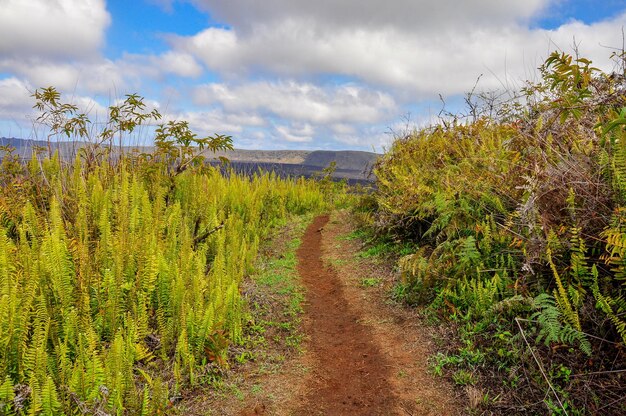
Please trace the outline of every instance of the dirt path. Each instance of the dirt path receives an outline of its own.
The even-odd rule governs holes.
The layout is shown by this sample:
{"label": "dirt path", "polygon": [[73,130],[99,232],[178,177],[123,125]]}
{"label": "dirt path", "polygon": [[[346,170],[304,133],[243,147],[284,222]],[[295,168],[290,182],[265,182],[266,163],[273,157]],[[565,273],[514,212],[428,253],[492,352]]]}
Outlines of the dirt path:
{"label": "dirt path", "polygon": [[299,262],[298,269],[307,292],[305,331],[310,337],[308,349],[314,358],[314,364],[309,379],[308,391],[304,402],[295,413],[299,415],[385,415],[396,400],[392,387],[389,382],[389,366],[374,342],[366,327],[359,323],[359,318],[350,308],[346,301],[341,282],[335,270],[324,265],[322,261],[322,231],[328,220],[328,216],[321,216],[316,218],[308,228],[297,254]]}
{"label": "dirt path", "polygon": [[296,254],[298,264],[297,269],[306,293],[304,305],[303,330],[305,335],[303,343],[304,354],[285,361],[281,371],[259,377],[259,393],[245,396],[243,416],[261,415],[266,416],[366,415],[441,416],[466,414],[467,393],[430,374],[428,359],[437,351],[439,345],[449,342],[447,330],[425,325],[419,312],[388,301],[388,292],[397,278],[389,262],[378,258],[359,255],[362,248],[360,240],[348,237],[354,229],[348,212],[335,212],[330,216],[319,216],[308,226]]}

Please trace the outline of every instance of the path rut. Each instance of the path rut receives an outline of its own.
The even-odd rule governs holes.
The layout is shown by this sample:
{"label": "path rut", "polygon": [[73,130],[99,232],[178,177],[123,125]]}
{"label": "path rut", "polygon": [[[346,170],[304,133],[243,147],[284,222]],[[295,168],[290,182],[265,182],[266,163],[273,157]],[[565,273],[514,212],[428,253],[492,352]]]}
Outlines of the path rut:
{"label": "path rut", "polygon": [[299,415],[388,415],[397,399],[390,381],[390,367],[365,326],[359,323],[360,318],[348,305],[340,279],[335,270],[324,264],[322,260],[322,231],[329,218],[325,215],[315,218],[307,229],[297,254],[299,263],[298,269],[307,292],[307,300],[305,306],[305,332],[311,337],[306,347],[312,355],[315,363],[307,379],[306,396],[294,414]]}

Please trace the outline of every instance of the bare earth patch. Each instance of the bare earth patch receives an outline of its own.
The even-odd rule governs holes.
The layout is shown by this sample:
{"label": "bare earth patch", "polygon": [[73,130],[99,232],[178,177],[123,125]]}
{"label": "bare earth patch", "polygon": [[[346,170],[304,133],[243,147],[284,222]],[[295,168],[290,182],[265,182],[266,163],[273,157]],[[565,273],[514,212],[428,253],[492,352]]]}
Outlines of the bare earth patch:
{"label": "bare earth patch", "polygon": [[361,258],[356,255],[362,246],[359,240],[345,238],[354,230],[348,212],[335,212],[322,232],[322,257],[325,263],[333,268],[340,280],[345,302],[367,333],[367,339],[377,348],[387,370],[387,381],[393,393],[393,402],[385,409],[381,408],[379,413],[373,412],[360,414],[413,415],[452,415],[461,414],[465,404],[465,394],[447,382],[432,375],[428,369],[428,358],[436,349],[433,339],[433,329],[425,326],[415,311],[388,302],[387,294],[393,279],[393,273],[389,265],[371,258]]}
{"label": "bare earth patch", "polygon": [[308,338],[306,345],[312,369],[306,380],[307,391],[293,414],[300,415],[340,415],[344,414],[375,415],[385,415],[393,407],[396,400],[394,390],[389,382],[391,365],[386,361],[365,325],[361,323],[361,316],[353,310],[344,293],[344,286],[335,269],[324,264],[322,260],[322,241],[324,232],[323,228],[328,220],[328,216],[320,216],[315,219],[306,231],[302,244],[298,250],[299,272],[306,289],[305,318],[304,328]]}
{"label": "bare earth patch", "polygon": [[388,290],[394,277],[389,265],[376,259],[360,257],[361,241],[347,238],[353,230],[348,212],[335,212],[329,220],[328,216],[317,217],[308,227],[297,251],[298,271],[306,293],[302,329],[305,335],[303,343],[304,354],[287,354],[285,361],[266,371],[239,369],[241,399],[233,406],[233,398],[214,401],[211,407],[220,406],[221,410],[212,410],[207,414],[260,415],[461,415],[467,404],[464,392],[429,372],[428,358],[436,349],[434,340],[436,329],[426,326],[416,312],[388,301]]}

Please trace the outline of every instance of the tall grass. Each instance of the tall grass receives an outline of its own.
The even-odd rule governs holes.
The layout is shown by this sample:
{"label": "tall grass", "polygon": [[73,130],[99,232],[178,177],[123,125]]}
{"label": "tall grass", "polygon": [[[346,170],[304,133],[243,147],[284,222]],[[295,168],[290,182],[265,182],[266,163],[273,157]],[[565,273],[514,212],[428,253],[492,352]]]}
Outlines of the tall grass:
{"label": "tall grass", "polygon": [[[226,177],[194,156],[196,137],[181,124],[167,124],[158,131],[158,147],[154,154],[110,156],[111,148],[89,147],[79,153],[73,161],[63,161],[56,152],[47,157],[35,154],[29,163],[23,163],[6,151],[0,176],[0,414],[134,414],[151,415],[164,413],[186,387],[198,385],[209,379],[216,367],[227,366],[226,353],[229,345],[241,342],[245,312],[238,285],[252,267],[261,238],[292,215],[324,209],[328,199],[316,182],[300,179],[281,179],[269,173],[245,177],[232,173]],[[61,130],[81,133],[70,122],[59,122]],[[203,144],[216,147],[229,143],[221,137]]]}
{"label": "tall grass", "polygon": [[[626,206],[626,78],[623,55],[615,55],[623,70],[609,75],[594,68],[588,60],[554,52],[542,67],[543,80],[527,86],[514,101],[504,104],[484,117],[474,110],[469,120],[453,119],[397,140],[375,168],[379,188],[370,203],[375,207],[370,219],[378,234],[418,245],[418,251],[399,259],[402,275],[399,292],[410,302],[428,304],[442,315],[466,323],[470,345],[484,335],[484,346],[497,367],[510,369],[525,350],[513,318],[524,319],[525,330],[546,346],[574,346],[598,365],[597,372],[618,369],[626,360],[620,352],[626,345],[626,310],[624,210]],[[606,400],[599,389],[574,391],[568,383],[561,394],[579,405],[591,397],[599,402]],[[604,360],[608,345],[617,346],[612,364]],[[583,371],[584,357],[565,363]],[[618,413],[624,410],[618,401],[612,411]],[[615,379],[606,384],[618,384],[617,392],[625,391]],[[545,401],[557,403],[552,393]]]}

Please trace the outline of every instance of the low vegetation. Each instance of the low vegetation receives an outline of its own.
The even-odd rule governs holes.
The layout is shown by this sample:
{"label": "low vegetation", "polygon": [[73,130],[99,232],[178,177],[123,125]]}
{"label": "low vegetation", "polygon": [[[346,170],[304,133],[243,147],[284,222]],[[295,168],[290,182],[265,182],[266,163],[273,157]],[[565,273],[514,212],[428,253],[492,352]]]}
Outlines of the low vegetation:
{"label": "low vegetation", "polygon": [[[73,105],[64,103],[56,89],[36,90],[34,98],[50,137],[63,136],[83,142],[72,160],[63,159],[51,146],[37,149],[27,161],[4,147],[0,176],[0,415],[162,414],[188,408],[179,404],[198,387],[219,385],[219,378],[233,361],[242,368],[272,336],[291,351],[300,349],[301,335],[297,328],[303,294],[293,279],[295,239],[283,258],[270,262],[268,271],[257,273],[256,285],[270,287],[283,297],[269,310],[252,292],[248,306],[241,294],[243,278],[252,275],[260,243],[293,215],[308,215],[353,201],[331,177],[337,165],[332,164],[315,180],[281,179],[271,174],[242,175],[206,164],[202,151],[218,152],[232,149],[230,137],[218,135],[200,138],[182,121],[165,121],[154,130],[154,152],[130,152],[121,145],[125,136],[162,117],[134,94],[110,108],[106,123],[93,123]],[[365,226],[350,239],[372,235],[375,242],[360,253],[361,258],[396,257],[399,279],[391,295],[405,303],[424,306],[426,317],[450,324],[457,336],[432,358],[431,370],[466,388],[472,412],[503,414],[626,414],[626,140],[626,54],[615,54],[616,71],[607,75],[585,59],[554,52],[541,68],[542,78],[508,100],[489,94],[467,96],[467,115],[448,115],[437,125],[401,136],[375,166],[377,190],[362,195],[354,213]],[[384,285],[380,276],[360,279],[363,288]]]}
{"label": "low vegetation", "polygon": [[244,342],[242,330],[246,307],[239,292],[242,279],[251,272],[261,239],[290,216],[325,209],[335,187],[305,180],[284,180],[267,173],[252,176],[222,175],[195,155],[200,149],[221,150],[232,147],[229,136],[197,137],[184,122],[167,122],[156,128],[156,151],[150,154],[124,153],[113,141],[146,122],[160,118],[158,112],[147,112],[140,97],[129,95],[124,103],[110,108],[109,120],[94,137],[95,126],[72,105],[63,103],[57,91],[51,88],[35,92],[41,122],[47,123],[51,133],[91,142],[78,151],[74,160],[66,161],[48,149],[41,149],[25,162],[5,148],[0,177],[0,414],[132,414],[153,415],[166,413],[193,387],[210,381],[219,368],[228,367],[227,350]]}
{"label": "low vegetation", "polygon": [[624,54],[615,54],[617,71],[608,75],[593,67],[589,60],[554,52],[541,68],[542,80],[529,84],[514,98],[500,103],[497,96],[468,94],[469,114],[444,118],[440,124],[399,137],[375,167],[377,190],[362,200],[357,214],[377,236],[376,248],[401,247],[398,263],[401,278],[393,294],[407,303],[425,305],[432,316],[457,323],[460,344],[449,346],[449,351],[434,358],[434,372],[445,373],[475,396],[474,406],[487,412],[523,414],[625,414],[626,405],[626,228],[626,63]]}

